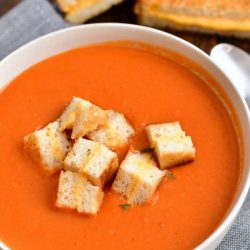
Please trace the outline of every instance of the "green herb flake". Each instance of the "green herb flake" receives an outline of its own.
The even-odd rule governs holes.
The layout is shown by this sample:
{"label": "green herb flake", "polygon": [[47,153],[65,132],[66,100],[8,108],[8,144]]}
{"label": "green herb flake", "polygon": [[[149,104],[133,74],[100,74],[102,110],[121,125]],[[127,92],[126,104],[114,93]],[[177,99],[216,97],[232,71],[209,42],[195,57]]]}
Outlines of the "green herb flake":
{"label": "green herb flake", "polygon": [[175,179],[176,177],[174,173],[168,170],[167,169],[167,173],[166,174],[168,179]]}
{"label": "green herb flake", "polygon": [[154,152],[154,148],[144,148],[140,150],[142,154],[143,153],[153,153]]}
{"label": "green herb flake", "polygon": [[87,151],[87,155],[90,155],[91,151],[91,149],[88,149]]}
{"label": "green herb flake", "polygon": [[130,210],[128,209],[132,206],[129,204],[122,204],[118,205],[124,210],[127,210],[125,211]]}

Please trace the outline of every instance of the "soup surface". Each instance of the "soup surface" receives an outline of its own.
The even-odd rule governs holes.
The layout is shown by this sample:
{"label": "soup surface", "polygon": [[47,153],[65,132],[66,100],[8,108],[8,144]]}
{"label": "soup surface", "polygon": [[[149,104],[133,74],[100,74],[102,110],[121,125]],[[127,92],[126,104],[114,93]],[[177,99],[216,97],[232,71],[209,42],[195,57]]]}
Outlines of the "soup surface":
{"label": "soup surface", "polygon": [[[121,249],[125,250],[192,249],[208,237],[218,225],[228,209],[237,185],[240,165],[239,148],[236,131],[232,119],[220,100],[203,79],[187,68],[193,67],[186,61],[187,67],[154,53],[152,48],[113,43],[80,48],[56,56],[39,63],[17,77],[0,95],[0,212],[0,237],[11,249],[93,249],[104,250]],[[146,205],[133,207],[126,211],[118,205],[125,203],[123,199],[107,190],[101,211],[94,217],[88,217],[72,212],[59,211],[54,205],[57,188],[58,176],[48,177],[23,154],[23,136],[56,119],[73,96],[78,96],[88,100],[105,109],[112,109],[124,113],[138,133],[133,142],[134,146],[139,149],[148,145],[143,129],[144,124],[176,121],[180,121],[185,132],[191,136],[197,151],[197,156],[194,162],[173,169],[176,179],[166,179],[151,203]],[[211,86],[216,83],[209,79]],[[203,74],[201,69],[198,73]],[[174,56],[169,55],[178,61]]]}

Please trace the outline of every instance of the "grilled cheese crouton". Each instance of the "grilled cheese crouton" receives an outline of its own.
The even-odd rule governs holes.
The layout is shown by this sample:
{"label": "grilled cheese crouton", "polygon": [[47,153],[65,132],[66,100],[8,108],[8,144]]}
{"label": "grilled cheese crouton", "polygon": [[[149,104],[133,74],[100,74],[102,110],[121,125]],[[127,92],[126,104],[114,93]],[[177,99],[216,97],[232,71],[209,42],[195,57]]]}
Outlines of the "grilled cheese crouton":
{"label": "grilled cheese crouton", "polygon": [[73,129],[74,123],[76,119],[77,116],[84,107],[86,107],[90,106],[90,102],[87,101],[77,97],[73,97],[72,99],[61,115],[60,118],[60,130],[62,131],[66,129]]}
{"label": "grilled cheese crouton", "polygon": [[71,101],[64,111],[60,117],[60,128],[62,131],[66,129],[72,129],[72,133],[71,138],[74,139],[81,137],[85,135],[89,132],[93,131],[97,129],[99,125],[102,125],[106,120],[107,115],[106,117],[105,111],[89,102],[80,98],[74,97],[73,97]]}
{"label": "grilled cheese crouton", "polygon": [[186,136],[179,123],[180,122],[174,122],[172,123],[166,123],[150,125],[146,127],[147,134],[151,145],[155,150],[158,161],[160,165],[161,169],[163,169],[185,163],[194,160],[195,156],[195,150],[190,136]]}
{"label": "grilled cheese crouton", "polygon": [[121,3],[124,0],[57,0],[58,6],[59,4],[60,9],[66,13],[66,20],[74,24],[78,24],[83,23],[89,19],[100,14],[100,13],[104,12],[110,8],[114,5]]}
{"label": "grilled cheese crouton", "polygon": [[61,208],[65,208],[76,209],[79,213],[94,214],[98,212],[103,201],[104,194],[100,187],[92,185],[86,178],[77,173],[74,173],[70,171],[61,171],[59,179],[58,190],[57,195],[56,206]]}
{"label": "grilled cheese crouton", "polygon": [[98,107],[94,105],[90,105],[88,108],[84,109],[83,108],[76,118],[72,132],[72,139],[78,138],[83,136],[87,134],[89,132],[96,130],[100,125],[104,123],[106,119],[106,115],[104,111]]}
{"label": "grilled cheese crouton", "polygon": [[165,175],[165,171],[159,170],[151,154],[147,153],[142,153],[138,151],[134,151],[130,150],[127,155],[121,164],[114,182],[111,188],[116,192],[126,197],[129,204],[143,204],[149,201],[159,185]]}
{"label": "grilled cheese crouton", "polygon": [[157,141],[155,149],[156,153],[159,163],[162,168],[166,168],[171,167],[185,163],[194,160],[195,154],[195,149],[193,146],[192,141],[190,136],[186,136],[186,137],[179,138],[177,137],[169,139]]}
{"label": "grilled cheese crouton", "polygon": [[47,173],[51,174],[58,171],[62,169],[64,159],[69,151],[71,147],[71,145],[67,138],[65,133],[59,130],[59,121],[54,122],[49,124],[41,130],[36,131],[31,134],[24,137],[24,148],[27,153],[33,160],[35,162],[43,166]]}
{"label": "grilled cheese crouton", "polygon": [[160,124],[148,125],[146,128],[147,133],[151,146],[154,147],[157,141],[158,141],[164,138],[180,137],[184,137],[185,136],[185,132],[182,129],[179,122],[173,122],[171,123],[164,123]]}
{"label": "grilled cheese crouton", "polygon": [[80,138],[74,143],[72,150],[68,154],[64,161],[64,169],[79,173],[84,176],[93,184],[102,187],[113,177],[116,172],[118,168],[118,159],[116,153],[113,152],[100,143]]}
{"label": "grilled cheese crouton", "polygon": [[131,125],[129,124],[123,114],[116,112],[112,110],[108,110],[106,111],[107,117],[108,117],[106,122],[95,131],[88,133],[87,136],[91,140],[99,142],[105,145],[112,150],[116,150],[123,147],[124,145],[128,144],[129,140],[134,134],[135,132]]}

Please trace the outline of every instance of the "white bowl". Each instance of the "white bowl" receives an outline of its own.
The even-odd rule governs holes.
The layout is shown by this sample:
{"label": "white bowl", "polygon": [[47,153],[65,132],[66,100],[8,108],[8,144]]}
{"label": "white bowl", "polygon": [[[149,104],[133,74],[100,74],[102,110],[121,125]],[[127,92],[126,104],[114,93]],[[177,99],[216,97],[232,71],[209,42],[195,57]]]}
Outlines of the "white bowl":
{"label": "white bowl", "polygon": [[127,40],[138,41],[162,47],[176,52],[192,60],[203,67],[216,78],[234,105],[238,116],[243,134],[243,147],[244,153],[243,158],[243,170],[236,196],[227,215],[214,232],[201,244],[196,249],[212,249],[216,248],[230,228],[234,221],[246,197],[250,184],[250,173],[249,169],[250,163],[250,154],[247,153],[250,151],[250,125],[249,112],[245,102],[240,96],[232,83],[212,61],[210,57],[202,51],[193,45],[177,37],[167,33],[150,28],[140,26],[124,24],[105,23],[103,24],[93,24],[74,27],[58,31],[37,39],[16,50],[0,62],[0,89],[3,89],[13,79],[25,70],[36,63],[56,54],[82,46],[104,42],[118,40]]}

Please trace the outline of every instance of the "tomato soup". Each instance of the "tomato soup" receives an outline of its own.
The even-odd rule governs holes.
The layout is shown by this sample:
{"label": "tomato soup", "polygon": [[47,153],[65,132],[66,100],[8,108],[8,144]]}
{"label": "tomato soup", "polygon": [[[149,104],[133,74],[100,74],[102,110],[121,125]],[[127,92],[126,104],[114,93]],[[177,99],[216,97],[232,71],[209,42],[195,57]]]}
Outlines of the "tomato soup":
{"label": "tomato soup", "polygon": [[[232,115],[233,111],[225,107],[226,101],[218,97],[219,90],[216,82],[206,72],[187,60],[166,51],[162,52],[158,49],[126,43],[111,43],[79,48],[50,58],[35,65],[17,77],[0,95],[0,215],[0,239],[12,249],[87,249],[110,250],[121,249],[126,250],[191,249],[197,246],[215,230],[225,215],[235,192],[239,178],[241,161],[240,148],[236,124]],[[145,124],[165,122],[180,121],[184,131],[191,136],[197,153],[195,161],[172,169],[176,179],[166,179],[151,202],[147,205],[135,206],[125,210],[120,207],[124,200],[107,189],[101,211],[95,216],[90,217],[71,212],[62,211],[54,206],[59,175],[46,176],[39,167],[28,159],[23,152],[23,137],[59,117],[65,106],[74,95],[88,100],[105,109],[112,109],[124,113],[137,132],[132,145],[138,149],[148,146],[144,130]]]}

